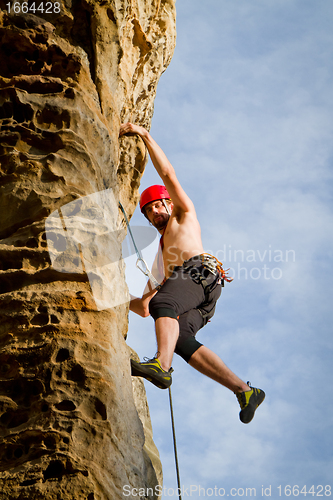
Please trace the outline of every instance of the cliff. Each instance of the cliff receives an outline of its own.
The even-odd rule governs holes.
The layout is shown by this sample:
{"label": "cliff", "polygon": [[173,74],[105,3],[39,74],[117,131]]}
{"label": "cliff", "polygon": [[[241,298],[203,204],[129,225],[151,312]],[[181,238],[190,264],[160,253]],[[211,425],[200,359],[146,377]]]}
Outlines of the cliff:
{"label": "cliff", "polygon": [[149,491],[143,498],[155,498],[151,491],[161,480],[158,453],[152,441],[149,415],[142,382],[130,379],[129,349],[126,344],[128,297],[121,254],[125,226],[118,205],[119,199],[130,217],[138,201],[138,189],[146,160],[145,147],[138,137],[118,137],[120,122],[133,121],[149,128],[158,79],[170,61],[175,43],[175,9],[173,0],[70,0],[50,3],[48,12],[35,9],[43,2],[17,2],[10,5],[1,0],[0,23],[0,422],[0,500],[44,499],[103,500],[123,498],[124,485]]}

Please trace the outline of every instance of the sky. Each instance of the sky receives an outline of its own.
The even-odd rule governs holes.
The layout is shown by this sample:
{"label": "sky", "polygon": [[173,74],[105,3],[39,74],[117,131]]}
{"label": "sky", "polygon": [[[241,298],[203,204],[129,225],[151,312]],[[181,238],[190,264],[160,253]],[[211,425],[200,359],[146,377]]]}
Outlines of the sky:
{"label": "sky", "polygon": [[[333,2],[326,0],[177,0],[177,43],[173,59],[158,85],[151,134],[168,156],[183,187],[195,204],[205,249],[219,258],[234,278],[233,283],[226,283],[212,321],[197,334],[198,340],[216,352],[240,378],[265,391],[266,398],[249,425],[240,423],[238,401],[232,392],[200,374],[175,355],[172,392],[183,498],[260,497],[284,498],[298,496],[305,498],[331,496],[333,484],[333,401],[330,383],[332,379],[332,268],[333,48]],[[178,498],[168,394],[145,381],[155,441],[161,457],[164,479],[163,499]],[[141,357],[154,357],[156,347],[153,320],[130,313],[127,342]],[[150,162],[142,178],[141,190],[161,181]],[[131,225],[147,225],[137,208]]]}

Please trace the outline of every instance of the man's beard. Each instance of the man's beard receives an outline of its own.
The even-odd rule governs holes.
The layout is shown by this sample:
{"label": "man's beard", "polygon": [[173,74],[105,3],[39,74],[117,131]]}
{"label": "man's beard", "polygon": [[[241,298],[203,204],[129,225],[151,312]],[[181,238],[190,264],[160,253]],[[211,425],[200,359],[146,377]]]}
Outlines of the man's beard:
{"label": "man's beard", "polygon": [[156,222],[155,221],[152,223],[157,230],[160,230],[165,228],[169,220],[170,216],[171,215],[167,214],[161,213],[163,214],[159,214],[160,219]]}

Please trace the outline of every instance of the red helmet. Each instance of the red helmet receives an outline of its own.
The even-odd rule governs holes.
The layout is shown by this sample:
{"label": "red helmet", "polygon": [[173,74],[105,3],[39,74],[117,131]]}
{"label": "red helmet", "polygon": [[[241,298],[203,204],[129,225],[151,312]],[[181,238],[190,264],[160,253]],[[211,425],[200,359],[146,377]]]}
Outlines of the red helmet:
{"label": "red helmet", "polygon": [[170,196],[165,186],[161,185],[153,185],[143,191],[140,198],[140,208],[142,213],[145,205],[151,202],[162,199],[170,199]]}

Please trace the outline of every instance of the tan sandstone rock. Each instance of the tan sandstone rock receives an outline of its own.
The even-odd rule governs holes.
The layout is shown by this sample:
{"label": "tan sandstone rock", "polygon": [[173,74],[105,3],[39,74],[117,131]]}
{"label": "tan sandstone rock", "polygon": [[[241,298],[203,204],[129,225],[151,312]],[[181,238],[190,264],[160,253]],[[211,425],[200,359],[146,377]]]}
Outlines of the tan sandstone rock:
{"label": "tan sandstone rock", "polygon": [[17,2],[20,12],[9,12],[5,1],[1,0],[0,23],[0,411],[0,500],[46,499],[99,500],[122,499],[124,485],[147,491],[146,498],[156,498],[151,492],[161,481],[161,467],[152,436],[149,414],[142,382],[135,380],[133,393],[129,363],[130,351],[126,344],[128,300],[121,249],[125,226],[118,204],[119,199],[130,217],[138,201],[138,189],[146,158],[145,146],[138,137],[118,137],[120,123],[131,120],[149,128],[158,79],[170,61],[175,43],[175,9],[173,0],[68,0],[61,2],[61,13],[23,12],[23,2]]}

